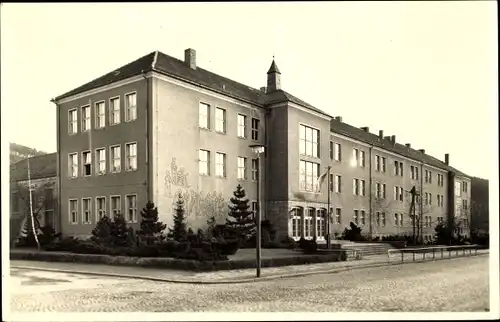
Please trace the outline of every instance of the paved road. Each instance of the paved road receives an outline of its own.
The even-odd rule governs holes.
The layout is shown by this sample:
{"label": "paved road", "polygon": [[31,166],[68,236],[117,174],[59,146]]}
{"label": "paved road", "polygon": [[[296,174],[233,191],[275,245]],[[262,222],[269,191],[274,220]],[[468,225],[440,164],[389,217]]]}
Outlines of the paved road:
{"label": "paved road", "polygon": [[485,312],[489,307],[488,255],[424,263],[362,269],[333,274],[317,275],[246,284],[222,285],[199,285],[162,283],[138,280],[96,277],[49,272],[11,269],[11,312],[51,311],[56,312],[132,312],[229,311],[281,312],[302,311],[328,312],[391,311],[466,311]]}

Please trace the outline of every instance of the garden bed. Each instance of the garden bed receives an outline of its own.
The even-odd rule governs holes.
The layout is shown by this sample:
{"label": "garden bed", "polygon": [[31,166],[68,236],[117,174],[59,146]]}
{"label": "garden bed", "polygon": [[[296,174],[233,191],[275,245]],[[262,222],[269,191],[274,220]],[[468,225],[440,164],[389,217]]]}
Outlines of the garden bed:
{"label": "garden bed", "polygon": [[[200,261],[179,259],[164,257],[135,257],[103,255],[79,254],[67,252],[53,252],[22,249],[11,249],[10,254],[10,260],[25,260],[57,262],[97,263],[101,264],[125,266],[155,267],[193,271],[209,271],[254,268],[256,268],[256,259],[249,252],[249,256],[239,256],[232,259],[220,261]],[[301,254],[296,252],[290,251],[290,253],[272,257],[271,253],[262,259],[261,264],[262,267],[275,267],[318,263],[335,262],[342,260],[342,251],[330,252],[320,252],[316,254]]]}

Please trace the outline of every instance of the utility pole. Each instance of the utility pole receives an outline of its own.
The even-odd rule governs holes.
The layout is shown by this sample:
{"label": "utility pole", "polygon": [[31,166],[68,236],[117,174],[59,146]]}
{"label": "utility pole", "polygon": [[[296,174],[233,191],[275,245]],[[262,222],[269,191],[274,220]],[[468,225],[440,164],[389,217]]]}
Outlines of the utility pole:
{"label": "utility pole", "polygon": [[409,212],[412,217],[413,235],[413,241],[415,245],[416,243],[416,224],[415,203],[415,199],[418,194],[415,187],[414,185],[410,191],[411,197],[410,211]]}
{"label": "utility pole", "polygon": [[327,178],[328,182],[327,191],[328,198],[327,199],[327,208],[328,218],[326,218],[327,226],[327,249],[330,249],[331,247],[330,227],[330,220],[332,213],[331,215],[330,206],[330,196],[331,192],[330,189],[331,185],[330,176],[331,166],[328,166],[327,169]]}

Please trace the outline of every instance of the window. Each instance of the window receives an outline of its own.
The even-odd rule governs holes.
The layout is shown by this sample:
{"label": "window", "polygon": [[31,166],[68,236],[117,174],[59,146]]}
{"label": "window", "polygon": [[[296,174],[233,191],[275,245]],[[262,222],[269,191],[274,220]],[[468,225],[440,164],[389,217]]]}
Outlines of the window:
{"label": "window", "polygon": [[319,164],[311,162],[300,160],[300,189],[303,191],[307,191],[312,192],[316,190],[319,168]]}
{"label": "window", "polygon": [[216,167],[215,171],[215,175],[219,177],[226,177],[226,155],[223,153],[216,153],[215,166]]}
{"label": "window", "polygon": [[353,179],[353,195],[359,195],[359,179],[355,179],[357,178]]}
{"label": "window", "polygon": [[359,225],[359,212],[358,210],[354,210],[353,219],[354,223],[357,225]]}
{"label": "window", "polygon": [[216,107],[215,112],[215,131],[221,133],[226,133],[226,110],[222,109],[223,108]]}
{"label": "window", "polygon": [[381,216],[380,212],[376,212],[375,218],[376,222],[376,226],[379,227],[380,227],[381,223]]}
{"label": "window", "polygon": [[455,184],[455,195],[457,196],[461,196],[461,183],[458,181],[456,181]]}
{"label": "window", "polygon": [[381,171],[381,159],[379,155],[376,155],[375,158],[375,170],[377,171]]}
{"label": "window", "polygon": [[429,205],[432,205],[432,193],[429,193]]}
{"label": "window", "polygon": [[257,159],[252,159],[252,180],[254,181],[258,181],[258,176],[259,160]]}
{"label": "window", "polygon": [[137,119],[137,114],[136,97],[136,93],[133,93],[125,95],[125,121],[128,122],[132,121],[136,119]]}
{"label": "window", "polygon": [[463,192],[467,192],[468,188],[468,186],[467,182],[463,182],[462,186],[463,190]]}
{"label": "window", "polygon": [[381,192],[381,185],[380,183],[376,183],[375,185],[376,195],[377,198],[381,198],[382,193]]}
{"label": "window", "polygon": [[110,100],[110,104],[109,108],[110,112],[110,121],[111,125],[119,124],[121,122],[120,111],[120,98],[118,97],[114,98],[111,98]]}
{"label": "window", "polygon": [[128,171],[132,171],[137,170],[137,143],[130,143],[126,144],[126,166],[125,170]]}
{"label": "window", "polygon": [[199,127],[205,129],[210,129],[210,105],[205,103],[200,102],[199,105]]}
{"label": "window", "polygon": [[238,157],[238,169],[237,178],[241,180],[245,180],[247,179],[246,172],[246,167],[247,159],[243,157]]}
{"label": "window", "polygon": [[365,210],[360,210],[360,219],[361,225],[365,225]]}
{"label": "window", "polygon": [[54,227],[54,211],[51,209],[45,209],[44,212],[44,225],[48,225],[49,226]]}
{"label": "window", "polygon": [[334,145],[333,141],[330,141],[329,144],[329,149],[330,159],[332,159],[333,161],[334,155]]}
{"label": "window", "polygon": [[360,164],[358,164],[362,167],[365,167],[365,151],[360,151]]}
{"label": "window", "polygon": [[381,221],[382,227],[385,227],[386,225],[386,215],[383,211],[381,214]]}
{"label": "window", "polygon": [[400,171],[400,176],[404,176],[403,175],[404,170],[403,172],[404,168],[404,167],[402,162],[399,163]]}
{"label": "window", "polygon": [[110,152],[111,166],[110,164],[111,169],[111,173],[119,173],[121,170],[121,145],[116,145],[118,146],[114,146],[110,147]]}
{"label": "window", "polygon": [[425,196],[424,202],[427,206],[429,201],[429,196],[427,192],[426,191]]}
{"label": "window", "polygon": [[69,210],[70,216],[69,221],[70,219],[70,224],[77,224],[78,222],[78,200],[76,199],[70,199],[69,202]]}
{"label": "window", "polygon": [[246,138],[246,116],[244,115],[238,114],[237,117],[237,124],[238,128],[237,129],[237,133],[238,137],[242,138]]}
{"label": "window", "polygon": [[70,109],[68,113],[68,118],[69,122],[68,127],[69,125],[68,132],[70,134],[74,134],[78,132],[78,116],[77,109]]}
{"label": "window", "polygon": [[341,176],[339,175],[335,175],[335,192],[337,193],[341,193],[342,189],[341,188]]}
{"label": "window", "polygon": [[419,180],[419,168],[417,167],[415,167],[415,180]]}
{"label": "window", "polygon": [[318,209],[316,219],[317,235],[318,237],[323,238],[326,236],[326,209]]}
{"label": "window", "polygon": [[360,194],[361,196],[365,196],[365,180],[360,180]]}
{"label": "window", "polygon": [[111,196],[111,216],[122,213],[121,212],[121,197],[119,196]]}
{"label": "window", "polygon": [[382,184],[382,198],[385,199],[386,197],[386,184]]}
{"label": "window", "polygon": [[199,174],[202,175],[210,175],[210,152],[205,150],[199,150]]}
{"label": "window", "polygon": [[70,153],[68,157],[68,162],[69,170],[68,168],[69,176],[70,178],[74,178],[78,177],[78,154],[76,153]]}
{"label": "window", "polygon": [[91,113],[90,106],[83,106],[85,107],[81,107],[82,117],[82,132],[90,130],[91,126]]}
{"label": "window", "polygon": [[308,239],[313,237],[314,230],[313,215],[315,211],[315,209],[313,208],[307,208],[306,211],[306,213],[304,217],[304,238]]}
{"label": "window", "polygon": [[301,209],[303,208],[293,208],[292,211],[292,238],[293,238],[297,239],[301,237],[302,231],[302,223],[301,216],[302,212]]}
{"label": "window", "polygon": [[104,128],[105,126],[106,113],[105,110],[105,102],[103,101],[101,102],[99,102],[95,103],[96,126],[96,128]]}
{"label": "window", "polygon": [[342,156],[341,149],[341,145],[339,143],[335,143],[335,161],[341,162]]}
{"label": "window", "polygon": [[468,200],[464,200],[466,199],[462,200],[463,211],[464,210],[468,210]]}
{"label": "window", "polygon": [[410,177],[411,179],[415,179],[415,170],[416,166],[415,168],[412,164],[410,167]]}
{"label": "window", "polygon": [[329,191],[332,192],[334,191],[334,176],[333,174],[329,174]]}
{"label": "window", "polygon": [[90,176],[92,173],[91,169],[92,167],[92,160],[90,151],[84,151],[86,152],[82,152],[83,173],[84,176]]}
{"label": "window", "polygon": [[83,224],[90,224],[91,222],[91,199],[89,198],[82,198],[82,220]]}
{"label": "window", "polygon": [[301,124],[299,128],[299,135],[300,141],[299,139],[300,144],[299,149],[301,155],[305,155],[313,157],[319,157],[319,130],[306,126]]}
{"label": "window", "polygon": [[394,174],[397,176],[403,176],[403,163],[398,161],[394,161]]}
{"label": "window", "polygon": [[382,172],[386,172],[386,158],[384,157],[382,157]]}
{"label": "window", "polygon": [[396,200],[403,201],[403,188],[401,187],[395,186],[394,189],[394,200]]}
{"label": "window", "polygon": [[437,181],[438,186],[444,186],[444,176],[441,174],[437,174],[437,178],[438,182]]}
{"label": "window", "polygon": [[336,208],[335,217],[335,223],[337,224],[341,224],[341,208]]}
{"label": "window", "polygon": [[399,224],[399,216],[401,216],[397,213],[395,213],[394,216],[394,226],[398,226]]}
{"label": "window", "polygon": [[260,123],[259,119],[253,118],[252,119],[251,123],[252,133],[252,140],[256,140],[255,141],[259,140],[259,123]]}
{"label": "window", "polygon": [[106,171],[106,152],[105,148],[100,148],[102,149],[96,149],[97,169],[96,169],[97,174],[104,174]]}
{"label": "window", "polygon": [[106,198],[104,197],[96,197],[96,222],[97,222],[106,215]]}
{"label": "window", "polygon": [[137,195],[127,195],[126,198],[126,211],[127,215],[126,220],[129,222],[133,222],[131,223],[137,222]]}
{"label": "window", "polygon": [[429,171],[429,183],[432,183],[432,173],[433,172]]}

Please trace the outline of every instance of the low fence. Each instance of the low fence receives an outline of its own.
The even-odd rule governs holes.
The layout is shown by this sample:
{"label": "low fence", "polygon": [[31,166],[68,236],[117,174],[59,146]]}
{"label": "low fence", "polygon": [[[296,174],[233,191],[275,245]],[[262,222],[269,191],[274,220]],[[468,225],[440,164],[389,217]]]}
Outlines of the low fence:
{"label": "low fence", "polygon": [[479,245],[462,245],[458,246],[439,246],[418,248],[414,248],[394,249],[388,250],[388,260],[391,261],[391,255],[395,253],[400,253],[401,262],[404,262],[405,260],[414,262],[419,260],[424,261],[427,259],[431,260],[441,259],[464,256],[476,256],[479,249],[483,249],[483,247]]}

